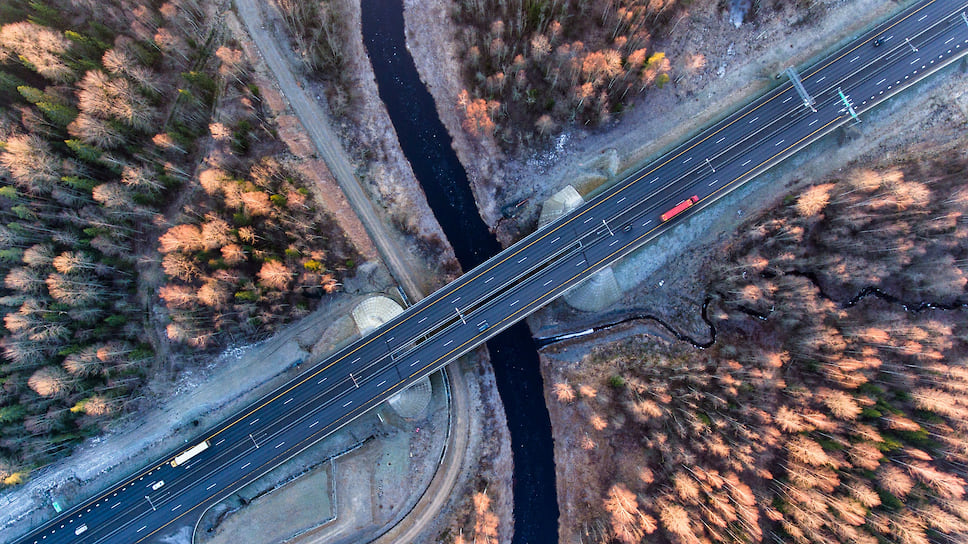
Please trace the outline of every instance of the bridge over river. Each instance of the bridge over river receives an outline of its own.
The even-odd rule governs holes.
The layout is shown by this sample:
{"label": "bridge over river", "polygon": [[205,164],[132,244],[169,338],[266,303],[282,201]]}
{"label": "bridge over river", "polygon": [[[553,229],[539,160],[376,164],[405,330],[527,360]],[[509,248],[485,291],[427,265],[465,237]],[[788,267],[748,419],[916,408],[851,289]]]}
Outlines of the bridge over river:
{"label": "bridge over river", "polygon": [[725,194],[842,125],[856,122],[866,111],[968,53],[968,3],[964,0],[921,0],[811,66],[787,72],[781,84],[613,186],[592,201],[550,223],[480,265],[202,436],[190,446],[207,443],[172,464],[178,452],[173,452],[15,541],[19,544],[143,542],[186,515],[196,519],[208,507],[405,388],[471,350],[559,296],[603,268],[661,235],[672,224],[700,211]]}

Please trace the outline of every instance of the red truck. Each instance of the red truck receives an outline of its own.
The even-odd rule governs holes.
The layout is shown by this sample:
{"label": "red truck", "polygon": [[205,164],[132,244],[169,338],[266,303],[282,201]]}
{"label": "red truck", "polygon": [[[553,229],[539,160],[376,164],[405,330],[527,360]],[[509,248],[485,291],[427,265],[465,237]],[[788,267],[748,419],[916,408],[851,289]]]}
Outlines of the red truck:
{"label": "red truck", "polygon": [[684,200],[668,211],[661,215],[661,219],[663,222],[667,221],[690,207],[699,201],[699,197],[694,195],[688,199]]}

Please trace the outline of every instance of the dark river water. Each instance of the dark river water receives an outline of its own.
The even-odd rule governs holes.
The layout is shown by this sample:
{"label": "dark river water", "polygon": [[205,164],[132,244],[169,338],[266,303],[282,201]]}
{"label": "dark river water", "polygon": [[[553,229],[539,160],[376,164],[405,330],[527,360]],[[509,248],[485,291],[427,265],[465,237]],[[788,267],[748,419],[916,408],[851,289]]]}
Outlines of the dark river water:
{"label": "dark river water", "polygon": [[[437,219],[454,249],[458,260],[466,272],[500,251],[499,245],[482,220],[476,208],[465,171],[451,147],[451,139],[438,117],[433,99],[420,80],[412,59],[405,46],[402,0],[361,0],[363,38],[375,72],[380,95],[386,106],[402,147]],[[550,421],[544,399],[537,350],[529,329],[524,323],[519,323],[487,343],[510,430],[514,464],[513,490],[515,526],[514,543],[543,544],[556,542],[558,514]]]}

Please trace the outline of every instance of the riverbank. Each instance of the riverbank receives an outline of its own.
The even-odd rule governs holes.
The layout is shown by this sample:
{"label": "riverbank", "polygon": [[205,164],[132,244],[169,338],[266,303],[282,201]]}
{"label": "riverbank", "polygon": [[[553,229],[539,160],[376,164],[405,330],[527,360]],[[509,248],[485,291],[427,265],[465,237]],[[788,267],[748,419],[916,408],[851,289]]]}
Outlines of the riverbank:
{"label": "riverbank", "polygon": [[[464,270],[470,270],[499,251],[499,245],[478,214],[466,172],[452,148],[450,136],[440,119],[438,106],[422,81],[408,51],[404,7],[393,0],[369,0],[364,3],[364,38],[376,72],[380,95],[387,107],[403,148]],[[513,517],[513,542],[534,542],[555,531],[557,516],[550,422],[544,405],[538,358],[530,333],[524,324],[518,324],[492,339],[487,344],[510,435],[514,469],[513,478],[493,478],[486,466],[480,471],[470,516],[464,511],[455,516],[450,534],[464,534],[466,538],[486,539],[510,537]],[[503,509],[513,495],[513,513]],[[466,504],[467,497],[457,497]]]}
{"label": "riverbank", "polygon": [[[519,156],[505,156],[491,139],[472,139],[462,128],[456,100],[464,84],[456,37],[457,28],[450,16],[453,0],[405,1],[410,48],[422,79],[435,98],[440,118],[453,136],[456,151],[467,171],[483,218],[505,246],[534,229],[542,201],[569,183],[587,191],[613,180],[745,102],[774,84],[773,75],[789,65],[800,65],[899,8],[899,3],[887,0],[851,0],[812,9],[808,18],[805,11],[785,7],[778,12],[760,10],[754,19],[737,29],[715,2],[694,3],[678,24],[675,35],[658,37],[656,50],[664,52],[672,64],[671,82],[662,89],[650,89],[629,108],[601,127],[586,129],[568,128],[543,147]],[[500,211],[523,201],[511,218],[505,218]]]}
{"label": "riverbank", "polygon": [[[426,203],[426,199],[396,144],[395,134],[376,93],[372,74],[363,56],[362,43],[354,39],[347,46],[356,47],[356,59],[347,61],[347,78],[359,88],[351,104],[342,109],[344,116],[338,123],[334,123],[324,98],[327,94],[323,83],[312,79],[292,53],[286,28],[273,4],[259,5],[244,0],[236,5],[241,17],[246,23],[246,29],[237,28],[238,38],[245,45],[252,37],[258,44],[258,51],[248,51],[254,62],[279,89],[297,124],[290,133],[295,139],[309,137],[303,146],[307,154],[318,154],[324,161],[396,279],[412,298],[418,298],[442,285],[446,274],[452,271],[452,252]],[[358,8],[355,12],[350,1],[342,8],[350,22],[355,14],[358,28]],[[377,151],[368,156],[367,150]]]}
{"label": "riverbank", "polygon": [[[127,473],[140,468],[145,459],[176,448],[201,430],[228,416],[294,375],[295,362],[312,363],[345,343],[355,333],[346,316],[362,294],[377,292],[396,295],[396,285],[381,259],[381,254],[403,263],[392,268],[413,299],[439,286],[453,270],[453,257],[406,162],[395,145],[394,134],[374,88],[360,115],[367,135],[379,135],[390,148],[381,162],[366,163],[375,173],[363,177],[391,188],[393,201],[369,218],[358,216],[325,163],[319,158],[311,132],[321,126],[312,119],[301,118],[293,106],[306,100],[304,83],[284,80],[280,89],[266,61],[272,59],[261,54],[233,13],[224,5],[211,6],[212,17],[218,17],[225,25],[230,46],[239,47],[252,65],[250,73],[271,123],[294,156],[293,165],[310,181],[315,204],[333,216],[367,262],[355,262],[355,276],[347,276],[343,289],[350,293],[330,295],[313,314],[258,345],[236,347],[206,366],[183,372],[176,384],[160,378],[145,391],[152,409],[129,415],[103,436],[90,440],[75,455],[40,471],[25,486],[8,491],[0,499],[4,511],[3,526],[30,526],[53,514],[48,505],[55,499],[67,507],[79,499],[96,493],[114,480],[106,475]],[[383,237],[381,251],[369,236],[383,224],[395,225],[393,213],[404,219],[400,232]],[[365,56],[359,56],[356,67],[362,82],[369,67]],[[420,482],[406,480],[417,494]],[[359,16],[357,4],[356,23],[359,36]],[[379,112],[383,111],[384,125],[380,125]]]}
{"label": "riverbank", "polygon": [[[388,224],[406,235],[408,258],[420,262],[408,272],[420,283],[422,292],[429,292],[446,282],[458,270],[451,247],[427,204],[426,197],[398,144],[396,131],[390,122],[385,106],[377,91],[374,73],[363,44],[360,3],[340,2],[339,11],[346,19],[350,39],[346,41],[346,67],[342,76],[354,90],[349,102],[339,106],[338,131],[361,176],[370,196]],[[487,356],[469,357],[479,369],[459,371],[456,364],[451,375],[455,410],[451,415],[446,456],[439,460],[447,464],[433,465],[443,480],[434,479],[435,491],[447,497],[482,475],[481,471],[463,472],[458,469],[465,464],[475,468],[487,463],[496,468],[485,473],[487,478],[510,481],[510,464],[501,457],[508,456],[506,427],[501,416],[500,404],[494,391],[481,391],[492,372]],[[334,481],[336,496],[342,496],[347,486],[356,489],[353,501],[375,516],[352,515],[345,507],[342,517],[304,535],[299,541],[309,542],[374,538],[392,527],[391,534],[402,528],[412,534],[434,535],[440,528],[422,518],[438,519],[435,509],[453,507],[450,503],[442,506],[437,497],[424,495],[425,483],[412,478],[393,482],[394,496],[407,499],[388,501],[374,498],[387,495],[377,491],[377,483],[361,487],[352,474],[336,472],[345,475]],[[323,84],[310,78],[301,83],[317,98],[322,109],[335,110],[325,102],[333,93],[324,92]],[[277,13],[270,9],[267,25],[279,43],[287,43],[288,37]],[[395,525],[412,506],[417,513],[416,520],[407,519],[400,525]],[[481,447],[483,433],[498,438],[491,447]],[[280,504],[292,499],[296,489],[285,498],[271,498],[266,501]],[[288,62],[295,67],[299,60],[287,53]],[[463,500],[468,495],[457,492],[452,502]],[[498,505],[510,501],[498,495]],[[415,507],[412,502],[416,497],[420,502]]]}
{"label": "riverbank", "polygon": [[[622,299],[606,312],[592,315],[574,310],[559,300],[528,318],[537,335],[550,336],[581,330],[601,321],[633,313],[643,307],[688,335],[701,338],[706,327],[699,317],[709,270],[715,267],[718,259],[712,248],[729,243],[749,217],[781,204],[784,196],[851,167],[898,164],[907,161],[921,161],[948,153],[961,154],[968,141],[964,128],[968,120],[968,94],[963,83],[965,75],[960,67],[951,67],[865,115],[860,137],[840,146],[835,134],[809,147],[796,156],[717,202],[703,213],[692,217],[657,240],[615,265],[616,274],[626,291]],[[542,370],[549,388],[562,381],[561,368],[573,367],[589,352],[639,337],[672,347],[680,344],[650,323],[633,323],[599,334],[581,337],[547,349],[542,356]],[[562,514],[561,544],[576,542],[576,519],[581,517],[581,509],[569,498],[580,492],[582,481],[566,468],[577,462],[565,447],[555,451],[560,480],[573,483],[560,489]],[[572,414],[550,406],[557,444],[579,443],[581,423]],[[571,378],[578,383],[591,377],[575,373]]]}
{"label": "riverbank", "polygon": [[[482,215],[505,245],[532,229],[542,200],[568,182],[592,190],[701,127],[774,82],[771,76],[789,64],[800,64],[901,7],[894,2],[859,0],[830,6],[824,14],[790,29],[788,20],[754,21],[736,31],[713,6],[696,6],[681,23],[680,40],[666,44],[674,65],[673,83],[663,90],[653,90],[615,122],[597,130],[568,132],[546,151],[510,161],[498,153],[482,158],[487,149],[455,134],[455,147],[469,173]],[[625,296],[607,312],[585,315],[558,301],[527,320],[538,337],[579,331],[612,318],[621,318],[643,308],[694,338],[703,338],[707,328],[699,317],[704,294],[701,289],[713,257],[708,248],[726,242],[749,216],[777,205],[783,196],[850,165],[915,157],[924,150],[951,151],[963,144],[968,108],[961,71],[953,66],[864,116],[860,137],[842,143],[837,135],[826,138],[755,181],[733,192],[704,213],[688,219],[658,240],[614,266]],[[460,67],[454,55],[453,25],[446,15],[449,2],[407,2],[408,33],[416,36],[410,47],[422,77],[434,95],[441,118],[453,134],[463,133],[455,108],[449,108],[460,89]],[[581,446],[583,420],[577,420],[554,406],[552,410],[561,511],[561,543],[573,542],[580,510],[572,498],[582,492],[583,480],[575,471],[602,469],[594,460],[579,459],[565,453]],[[554,346],[554,357],[541,357],[549,404],[562,367],[574,366],[592,349],[644,335],[663,343],[677,344],[670,335],[648,323],[631,323],[598,335],[569,340]],[[512,220],[499,217],[500,207],[519,202],[529,198]],[[820,28],[831,39],[815,40]]]}
{"label": "riverbank", "polygon": [[[417,269],[412,273],[423,280],[427,292],[439,286],[457,271],[453,252],[439,224],[428,207],[426,197],[414,175],[414,169],[404,157],[397,139],[400,135],[390,122],[386,107],[378,93],[374,72],[363,44],[360,4],[348,1],[340,3],[340,12],[346,17],[350,39],[345,43],[347,60],[344,77],[355,90],[348,104],[341,105],[338,125],[340,136],[358,164],[368,191],[391,225],[421,241],[410,250],[415,258],[428,260],[426,271]],[[447,499],[443,502],[436,496],[423,496],[414,510],[415,516],[394,527],[386,537],[401,532],[428,541],[447,531],[449,513],[466,508],[480,479],[496,482],[490,495],[498,511],[509,510],[510,493],[502,490],[511,479],[510,447],[500,402],[493,385],[493,372],[487,358],[477,356],[451,366],[462,378],[463,388],[453,393],[467,398],[455,403],[448,454],[437,472],[445,477],[434,490]],[[365,520],[357,516],[343,518],[304,535],[301,540],[307,542],[331,542],[335,538],[350,541],[375,537],[390,526]],[[421,492],[424,487],[413,480],[395,483],[396,495]],[[409,502],[396,501],[391,511],[381,511],[380,520],[388,516],[394,519],[408,508]],[[331,93],[322,92],[318,82],[306,81],[305,85],[326,108],[325,100]],[[274,17],[269,20],[278,40],[287,40],[279,20]],[[359,487],[344,478],[335,483],[338,496],[341,486]],[[507,536],[510,526],[510,515],[506,515],[501,532]],[[369,505],[364,488],[364,495],[355,499]],[[378,507],[375,502],[367,511],[376,512]]]}
{"label": "riverbank", "polygon": [[407,48],[412,56],[421,80],[434,99],[438,116],[452,139],[452,146],[466,172],[480,214],[489,227],[493,227],[500,214],[499,205],[494,188],[504,177],[503,161],[505,157],[492,139],[477,140],[463,130],[461,116],[457,107],[459,94],[463,86],[458,48],[455,40],[456,26],[451,17],[453,10],[453,0],[404,0],[404,13]]}
{"label": "riverbank", "polygon": [[[736,230],[718,240],[707,238],[699,273],[677,279],[674,288],[688,297],[712,296],[711,316],[719,332],[716,344],[700,351],[644,323],[631,323],[550,346],[542,351],[542,369],[550,385],[548,401],[556,436],[556,452],[562,508],[561,544],[606,540],[625,531],[649,534],[648,541],[665,542],[692,535],[717,541],[718,520],[742,517],[741,530],[753,540],[781,529],[790,535],[809,530],[828,536],[843,528],[838,520],[796,515],[792,495],[808,489],[821,511],[841,497],[836,484],[820,486],[806,474],[800,446],[816,439],[816,450],[839,460],[836,479],[850,482],[849,489],[895,490],[899,497],[887,509],[871,501],[852,525],[866,537],[884,530],[863,520],[895,516],[891,526],[918,534],[927,526],[958,540],[968,519],[941,526],[913,514],[928,507],[918,495],[891,486],[882,473],[908,478],[898,457],[919,451],[918,471],[931,463],[951,472],[952,494],[965,494],[961,456],[935,443],[965,443],[961,432],[941,419],[952,415],[932,399],[963,387],[960,377],[968,283],[957,261],[964,252],[964,176],[967,116],[946,117],[943,110],[933,135],[857,161],[813,179],[812,199],[788,185],[769,209],[749,212]],[[883,443],[882,433],[898,443],[863,459],[859,450]],[[908,441],[928,428],[937,430],[933,441],[921,441],[914,451]],[[616,501],[629,495],[628,518],[615,515]],[[646,300],[655,285],[650,280],[634,291]],[[947,99],[950,88],[934,89],[936,98]],[[623,525],[621,519],[642,519],[642,526]],[[839,228],[846,225],[859,226],[855,232]],[[781,476],[791,487],[774,484]]]}

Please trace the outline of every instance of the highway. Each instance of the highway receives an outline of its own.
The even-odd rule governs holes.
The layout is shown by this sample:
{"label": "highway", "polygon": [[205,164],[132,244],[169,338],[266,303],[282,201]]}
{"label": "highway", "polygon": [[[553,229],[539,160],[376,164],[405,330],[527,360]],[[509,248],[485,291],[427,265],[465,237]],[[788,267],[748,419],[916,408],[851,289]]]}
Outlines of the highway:
{"label": "highway", "polygon": [[[601,269],[663,233],[671,225],[692,214],[829,132],[858,116],[968,52],[968,0],[921,0],[813,65],[797,70],[803,86],[812,99],[812,109],[787,80],[615,185],[579,209],[542,228],[475,268],[398,316],[204,434],[185,448],[207,439],[211,446],[180,466],[169,464],[179,451],[168,452],[145,469],[76,506],[15,541],[12,533],[4,536],[5,543],[133,543],[156,541],[171,524],[197,521],[205,509],[377,405],[416,380],[442,367],[541,307]],[[696,203],[665,223],[659,216],[695,195]]]}

